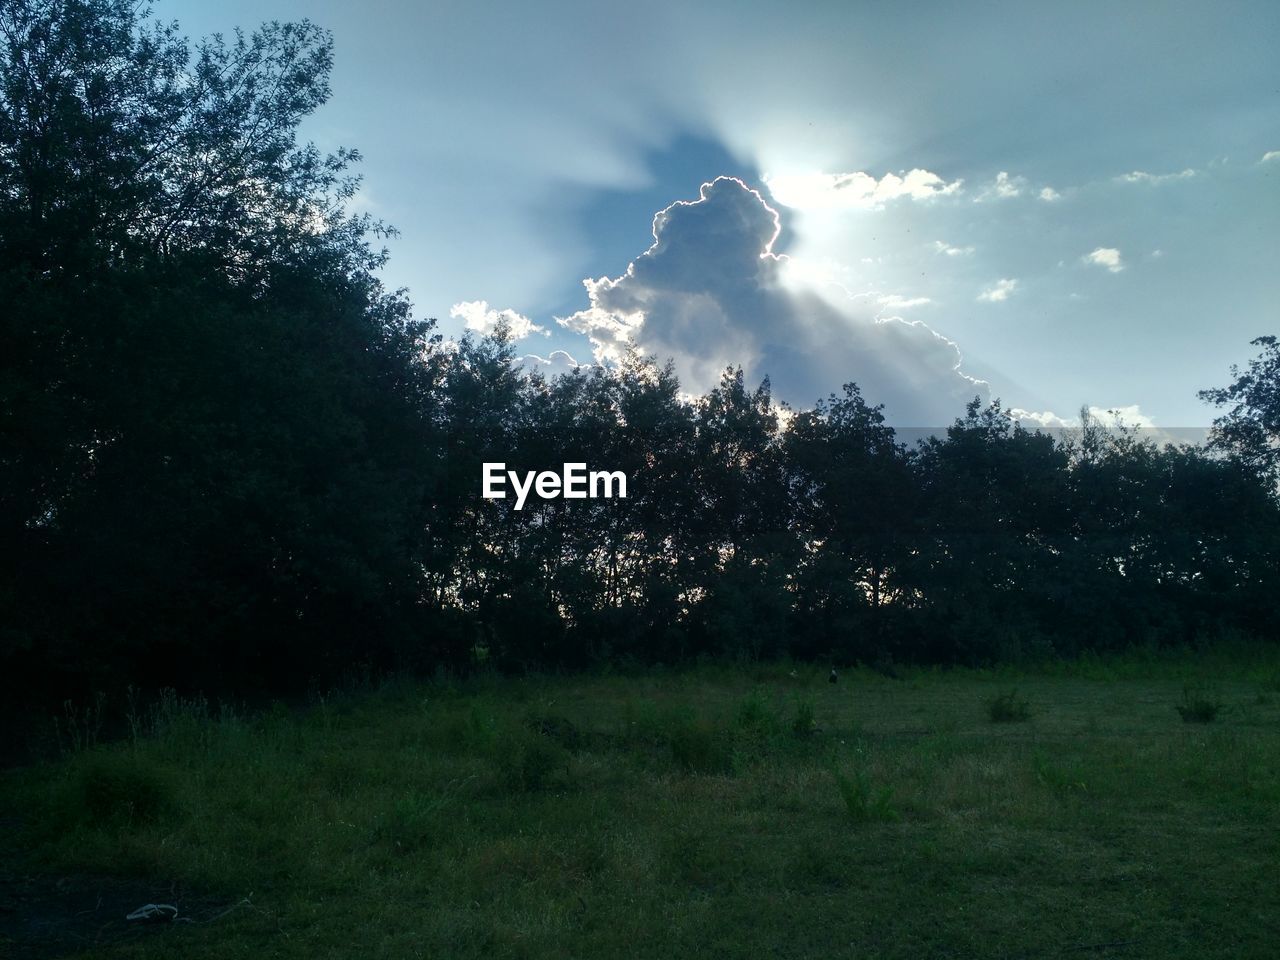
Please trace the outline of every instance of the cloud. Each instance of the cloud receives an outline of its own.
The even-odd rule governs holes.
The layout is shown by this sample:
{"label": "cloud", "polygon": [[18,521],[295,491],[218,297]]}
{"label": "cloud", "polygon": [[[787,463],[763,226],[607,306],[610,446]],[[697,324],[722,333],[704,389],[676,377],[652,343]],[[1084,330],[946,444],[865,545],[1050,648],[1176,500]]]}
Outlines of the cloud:
{"label": "cloud", "polygon": [[[1105,429],[1137,428],[1150,431],[1159,430],[1154,420],[1144,412],[1138,404],[1105,407],[1092,405],[1087,406],[1088,416],[1093,423]],[[1081,425],[1080,416],[1062,417],[1051,411],[1032,411],[1014,407],[1009,409],[1009,415],[1025,426],[1053,430],[1079,429]]]}
{"label": "cloud", "polygon": [[923,201],[960,192],[963,180],[956,180],[948,183],[936,174],[921,168],[898,174],[888,173],[878,180],[873,176],[864,172],[827,174],[821,173],[766,175],[762,178],[774,200],[785,206],[800,209],[880,209],[886,202],[902,198]]}
{"label": "cloud", "polygon": [[589,370],[593,365],[579,362],[564,350],[555,350],[550,353],[548,357],[543,357],[536,354],[528,354],[518,358],[516,362],[520,364],[528,371],[540,373],[549,378],[553,378],[560,375],[573,372],[580,369]]}
{"label": "cloud", "polygon": [[1194,177],[1196,173],[1195,169],[1188,168],[1176,173],[1162,174],[1153,174],[1143,171],[1134,171],[1116,178],[1119,182],[1132,183],[1144,183],[1152,185],[1158,185]]}
{"label": "cloud", "polygon": [[1051,187],[1045,186],[1039,193],[1039,199],[1046,202],[1055,202],[1061,199],[1062,195],[1060,192]]}
{"label": "cloud", "polygon": [[807,405],[850,381],[857,382],[870,403],[885,403],[887,418],[899,425],[930,425],[950,422],[974,395],[988,396],[987,384],[963,373],[958,346],[921,322],[876,316],[877,303],[867,296],[852,298],[842,286],[809,282],[800,271],[786,270],[790,260],[771,253],[781,222],[760,194],[738,180],[723,177],[702,185],[698,200],[673,203],[654,217],[652,246],[632,262],[622,276],[584,280],[590,306],[557,322],[590,338],[598,361],[614,360],[630,347],[673,362],[686,390],[704,391],[715,385],[726,367],[741,364],[752,380],[769,375],[776,395],[792,404]]}
{"label": "cloud", "polygon": [[1082,258],[1085,262],[1104,267],[1110,272],[1119,273],[1125,268],[1119,250],[1114,248],[1107,248],[1099,247]]}
{"label": "cloud", "polygon": [[876,302],[890,310],[906,309],[931,303],[931,298],[925,297],[915,297],[909,298],[894,294],[881,295]]}
{"label": "cloud", "polygon": [[520,340],[534,333],[549,335],[549,330],[534,323],[526,317],[510,309],[499,310],[491,309],[487,301],[479,300],[456,303],[450,308],[450,317],[464,320],[466,329],[476,331],[484,335],[492,334],[502,324],[508,328],[512,340]]}
{"label": "cloud", "polygon": [[936,252],[952,257],[967,255],[973,254],[975,248],[972,246],[954,246],[940,240],[933,241],[933,247]]}
{"label": "cloud", "polygon": [[993,182],[975,197],[975,202],[983,202],[991,200],[1008,199],[1019,197],[1026,186],[1026,179],[1020,176],[1010,176],[1006,171],[1000,171]]}
{"label": "cloud", "polygon": [[1001,302],[1007,300],[1017,287],[1018,281],[1014,279],[1004,278],[999,280],[992,286],[983,291],[978,295],[977,300],[983,302]]}
{"label": "cloud", "polygon": [[1280,150],[1275,150],[1273,151],[1269,151],[1264,154],[1259,162],[1262,163],[1266,163],[1275,160],[1280,160]]}

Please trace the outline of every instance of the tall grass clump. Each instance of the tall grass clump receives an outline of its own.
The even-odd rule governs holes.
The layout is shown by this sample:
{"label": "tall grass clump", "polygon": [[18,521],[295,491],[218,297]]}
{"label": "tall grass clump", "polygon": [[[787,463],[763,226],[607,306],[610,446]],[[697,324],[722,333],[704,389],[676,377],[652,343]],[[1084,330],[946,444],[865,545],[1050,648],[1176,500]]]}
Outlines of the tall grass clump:
{"label": "tall grass clump", "polygon": [[989,719],[995,723],[1001,723],[1024,722],[1030,720],[1031,712],[1028,701],[1018,696],[1017,689],[1001,693],[987,701],[986,708]]}
{"label": "tall grass clump", "polygon": [[730,773],[733,769],[734,749],[734,738],[730,733],[708,720],[695,717],[690,713],[679,713],[669,719],[669,742],[673,761],[682,772],[690,774],[719,775]]}
{"label": "tall grass clump", "polygon": [[790,725],[793,736],[799,739],[810,739],[817,731],[814,701],[809,697],[797,697]]}
{"label": "tall grass clump", "polygon": [[875,784],[865,763],[859,762],[850,773],[846,773],[834,759],[831,765],[831,772],[850,819],[857,823],[896,821],[900,816],[892,804],[893,792],[892,786]]}

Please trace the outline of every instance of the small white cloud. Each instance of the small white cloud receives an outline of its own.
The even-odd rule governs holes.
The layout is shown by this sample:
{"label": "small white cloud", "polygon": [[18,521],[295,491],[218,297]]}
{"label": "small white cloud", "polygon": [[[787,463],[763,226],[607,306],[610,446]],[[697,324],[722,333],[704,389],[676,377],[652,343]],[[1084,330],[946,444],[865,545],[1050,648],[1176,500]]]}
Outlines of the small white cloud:
{"label": "small white cloud", "polygon": [[1276,160],[1280,160],[1280,150],[1273,150],[1265,153],[1261,158],[1260,163],[1267,163]]}
{"label": "small white cloud", "polygon": [[917,306],[928,304],[933,301],[927,297],[919,297],[909,298],[894,294],[880,296],[877,301],[881,305],[889,309],[906,309]]}
{"label": "small white cloud", "polygon": [[466,329],[479,332],[483,335],[491,335],[502,323],[507,326],[511,339],[520,340],[534,333],[550,335],[545,328],[534,323],[526,317],[510,309],[492,310],[486,300],[455,303],[450,310],[450,317],[464,320]]}
{"label": "small white cloud", "polygon": [[1001,302],[1007,300],[1017,287],[1018,281],[1014,279],[1004,278],[999,280],[992,286],[983,291],[978,295],[977,300],[983,302]]}
{"label": "small white cloud", "polygon": [[1046,202],[1055,202],[1061,199],[1062,194],[1053,188],[1046,186],[1039,192],[1039,199]]}
{"label": "small white cloud", "polygon": [[1079,418],[1063,418],[1051,411],[1031,411],[1016,407],[1011,407],[1008,412],[1010,416],[1024,426],[1034,429],[1065,429],[1079,426]]}
{"label": "small white cloud", "polygon": [[991,185],[986,188],[975,198],[975,202],[984,202],[990,200],[1008,199],[1020,196],[1026,185],[1026,179],[1020,176],[1010,176],[1006,171],[1001,171]]}
{"label": "small white cloud", "polygon": [[973,246],[954,246],[940,240],[933,241],[933,247],[936,252],[951,257],[969,255],[973,253],[975,249]]}
{"label": "small white cloud", "polygon": [[782,205],[799,209],[880,209],[886,202],[902,198],[925,201],[959,192],[963,181],[957,180],[948,183],[936,174],[921,168],[898,174],[888,173],[878,180],[873,176],[864,172],[827,174],[819,172],[803,174],[763,175],[763,180],[773,198]]}
{"label": "small white cloud", "polygon": [[1132,183],[1144,183],[1152,185],[1158,185],[1179,180],[1189,179],[1196,176],[1196,170],[1188,168],[1176,173],[1162,174],[1153,174],[1143,171],[1133,171],[1116,178],[1119,182]]}
{"label": "small white cloud", "polygon": [[1107,248],[1099,247],[1082,258],[1085,262],[1106,268],[1109,272],[1118,273],[1124,269],[1120,251],[1114,248]]}
{"label": "small white cloud", "polygon": [[1151,259],[1158,259],[1163,257],[1164,253],[1162,249],[1156,248],[1150,254]]}

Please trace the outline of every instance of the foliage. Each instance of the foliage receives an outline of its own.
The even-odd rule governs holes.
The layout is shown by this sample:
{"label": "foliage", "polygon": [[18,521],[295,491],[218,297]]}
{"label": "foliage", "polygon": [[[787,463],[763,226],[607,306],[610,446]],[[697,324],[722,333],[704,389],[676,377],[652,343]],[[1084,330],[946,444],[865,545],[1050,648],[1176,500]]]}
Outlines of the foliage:
{"label": "foliage", "polygon": [[1218,407],[1228,407],[1227,412],[1214,421],[1213,446],[1240,458],[1243,463],[1274,481],[1280,480],[1280,339],[1274,336],[1263,336],[1253,340],[1251,345],[1261,348],[1260,353],[1243,372],[1234,365],[1231,370],[1234,382],[1226,387],[1200,391],[1200,398]]}
{"label": "foliage", "polygon": [[845,772],[836,762],[832,763],[831,772],[849,817],[856,823],[891,821],[899,819],[899,814],[893,805],[893,790],[891,786],[874,783],[866,764],[860,760],[851,773]]}

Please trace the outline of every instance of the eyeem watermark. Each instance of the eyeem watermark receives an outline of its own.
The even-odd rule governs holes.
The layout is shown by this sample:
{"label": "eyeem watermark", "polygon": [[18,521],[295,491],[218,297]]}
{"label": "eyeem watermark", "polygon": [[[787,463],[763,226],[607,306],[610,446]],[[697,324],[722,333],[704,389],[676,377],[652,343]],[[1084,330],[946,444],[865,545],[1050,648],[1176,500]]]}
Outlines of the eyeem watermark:
{"label": "eyeem watermark", "polygon": [[527,471],[522,478],[516,471],[507,471],[505,462],[484,462],[482,473],[482,496],[487,499],[505,499],[507,494],[504,488],[508,481],[515,492],[515,511],[522,509],[531,490],[544,500],[560,497],[571,499],[627,497],[627,478],[622,471],[587,471],[585,463],[564,463],[562,472],[546,471],[539,472]]}

